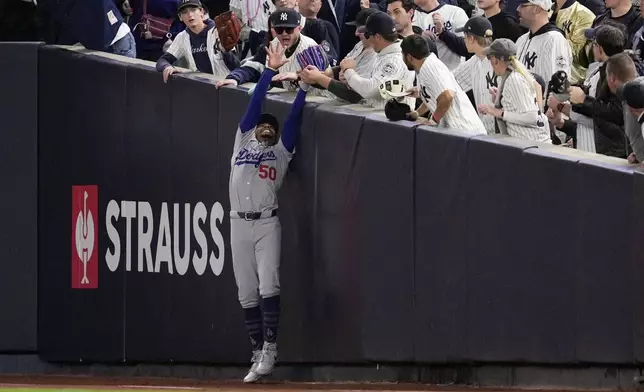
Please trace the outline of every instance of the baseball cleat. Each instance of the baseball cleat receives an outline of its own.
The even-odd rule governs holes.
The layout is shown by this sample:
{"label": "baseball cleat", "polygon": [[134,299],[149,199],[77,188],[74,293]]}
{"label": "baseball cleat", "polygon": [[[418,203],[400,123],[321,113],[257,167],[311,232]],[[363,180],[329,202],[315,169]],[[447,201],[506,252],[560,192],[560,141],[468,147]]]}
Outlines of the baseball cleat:
{"label": "baseball cleat", "polygon": [[264,342],[261,361],[259,363],[256,372],[261,376],[263,376],[271,374],[275,365],[278,356],[277,345],[276,343],[270,343]]}
{"label": "baseball cleat", "polygon": [[258,351],[253,351],[253,355],[251,361],[252,361],[252,365],[248,373],[244,379],[244,383],[253,383],[259,380],[262,377],[257,373],[257,369],[262,358],[262,351],[256,350]]}

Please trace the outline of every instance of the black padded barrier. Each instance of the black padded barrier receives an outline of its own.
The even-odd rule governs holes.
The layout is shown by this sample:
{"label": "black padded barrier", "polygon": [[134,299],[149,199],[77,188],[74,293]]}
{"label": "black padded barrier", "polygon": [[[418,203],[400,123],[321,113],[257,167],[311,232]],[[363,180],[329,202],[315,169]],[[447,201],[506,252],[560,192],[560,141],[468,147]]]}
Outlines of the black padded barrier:
{"label": "black padded barrier", "polygon": [[[310,99],[305,108],[295,155],[279,197],[283,233],[281,271],[283,317],[280,328],[280,360],[284,363],[487,363],[572,364],[582,362],[629,364],[643,359],[641,231],[644,219],[644,175],[617,160],[500,136],[475,135],[386,120],[381,113]],[[244,88],[215,88],[213,79],[195,74],[176,75],[166,84],[151,64],[138,64],[42,46],[38,60],[38,347],[41,357],[49,361],[249,363],[250,350],[233,275],[229,243],[228,186],[234,136],[250,98]],[[72,185],[99,185],[99,289],[71,289],[70,198]],[[193,226],[195,206],[202,205],[207,217],[199,222],[209,257],[224,256],[220,272],[206,262],[203,274],[196,273],[194,257],[203,254]],[[272,90],[263,107],[284,123],[295,94]],[[151,270],[138,270],[139,220],[145,233],[150,231]],[[173,245],[185,251],[185,218],[190,218],[190,257],[185,274],[180,272]],[[106,260],[115,232],[120,242],[120,263],[112,272]],[[159,241],[163,205],[167,207],[169,239]],[[106,223],[107,205],[118,205],[121,216]],[[218,210],[224,216],[213,224],[224,245],[212,233],[210,219]],[[123,206],[134,214],[128,234]],[[131,270],[126,272],[126,244],[129,237]],[[142,221],[148,206],[152,222]]]}
{"label": "black padded barrier", "polygon": [[633,304],[633,339],[634,361],[638,363],[644,362],[644,251],[642,251],[642,245],[644,242],[644,166],[633,170],[633,221],[634,225],[630,228],[631,234],[632,264]]}
{"label": "black padded barrier", "polygon": [[317,111],[315,124],[316,148],[316,175],[314,243],[314,300],[312,305],[316,310],[313,320],[316,326],[316,362],[352,362],[362,360],[361,332],[362,328],[362,279],[360,267],[357,219],[357,195],[359,184],[359,175],[355,163],[356,156],[361,138],[364,116],[328,105],[320,105]]}
{"label": "black padded barrier", "polygon": [[524,292],[519,282],[524,281],[526,272],[523,260],[509,256],[516,253],[511,247],[517,247],[518,227],[524,224],[521,219],[523,209],[529,207],[520,204],[520,180],[523,153],[526,148],[535,148],[537,144],[509,137],[497,136],[483,136],[470,139],[468,148],[467,205],[464,211],[467,217],[467,230],[463,235],[466,249],[468,280],[467,284],[468,300],[468,343],[470,359],[478,361],[521,361],[525,359],[530,335],[524,328],[524,323],[518,313],[532,311],[524,306]]}
{"label": "black padded barrier", "polygon": [[[39,313],[39,354],[47,360],[121,362],[124,357],[124,272],[111,273],[103,260],[108,239],[100,224],[105,221],[105,209],[101,207],[101,193],[121,195],[126,184],[122,180],[126,174],[123,148],[126,118],[126,74],[124,65],[116,62],[78,54],[55,48],[43,47],[39,54]],[[95,224],[99,225],[98,246],[98,289],[72,289],[71,270],[72,244],[70,240],[71,226],[72,185],[98,185],[98,211]]]}
{"label": "black padded barrier", "polygon": [[468,148],[470,139],[477,136],[463,132],[421,126],[416,129],[414,175],[415,179],[414,210],[415,256],[414,270],[415,330],[415,359],[420,362],[436,362],[461,361],[468,356],[467,337],[468,314],[467,309],[467,258],[464,233],[468,232],[466,208],[469,199],[467,186],[468,166]]}
{"label": "black padded barrier", "polygon": [[577,221],[575,240],[578,255],[575,266],[577,325],[577,359],[581,362],[610,363],[628,363],[633,361],[633,313],[632,256],[631,239],[634,215],[633,200],[633,173],[631,168],[624,164],[618,166],[613,159],[597,157],[580,161],[578,168],[580,181],[580,196],[576,206],[584,219]]}
{"label": "black padded barrier", "polygon": [[575,288],[572,283],[575,279],[575,262],[577,255],[572,236],[576,229],[575,222],[581,218],[578,210],[574,207],[580,197],[579,190],[578,161],[588,155],[575,150],[541,146],[525,150],[522,159],[521,170],[517,178],[518,200],[521,210],[516,222],[517,232],[513,239],[517,245],[509,248],[510,258],[521,266],[521,274],[514,277],[521,290],[522,307],[514,314],[527,338],[524,345],[525,353],[522,359],[528,362],[545,363],[570,363],[575,361]]}
{"label": "black padded barrier", "polygon": [[37,187],[38,65],[37,56],[41,43],[0,43],[0,88],[6,95],[0,106],[0,138],[0,182],[2,189],[0,193],[0,215],[5,223],[0,229],[0,352],[35,352],[37,347]]}
{"label": "black padded barrier", "polygon": [[394,361],[411,362],[414,358],[414,206],[414,122],[391,122],[381,115],[368,115],[364,121],[356,153],[352,166],[356,167],[357,184],[355,193],[356,219],[350,223],[351,241],[355,243],[358,253],[356,258],[360,265],[363,356],[369,361]]}

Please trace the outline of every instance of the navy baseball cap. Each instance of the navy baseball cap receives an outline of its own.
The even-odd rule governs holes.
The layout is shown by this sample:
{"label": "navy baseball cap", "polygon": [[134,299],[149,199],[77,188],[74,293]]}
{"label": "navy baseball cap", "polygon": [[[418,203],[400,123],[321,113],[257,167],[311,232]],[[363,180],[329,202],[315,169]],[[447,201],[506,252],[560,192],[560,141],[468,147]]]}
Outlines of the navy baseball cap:
{"label": "navy baseball cap", "polygon": [[478,16],[469,19],[462,27],[455,29],[455,33],[459,33],[464,32],[470,35],[481,37],[492,37],[492,26],[490,22],[487,18],[482,16]]}
{"label": "navy baseball cap", "polygon": [[373,8],[365,8],[358,12],[354,21],[346,22],[346,25],[353,26],[364,26],[369,17],[370,16],[375,13],[379,11],[378,10]]}
{"label": "navy baseball cap", "polygon": [[358,32],[363,33],[367,33],[372,35],[377,34],[383,35],[388,34],[396,34],[397,32],[394,20],[387,14],[381,11],[377,11],[370,16],[367,20],[365,25],[358,28]]}
{"label": "navy baseball cap", "polygon": [[183,8],[190,7],[194,7],[203,8],[203,6],[200,0],[180,0],[180,1],[179,5],[177,9],[177,13],[181,13],[180,12]]}
{"label": "navy baseball cap", "polygon": [[270,17],[270,23],[273,28],[279,27],[294,28],[300,26],[301,20],[301,14],[293,9],[282,8],[273,12]]}
{"label": "navy baseball cap", "polygon": [[280,132],[279,131],[279,123],[276,117],[271,114],[267,113],[263,113],[259,118],[257,124],[267,124],[273,127],[276,133]]}

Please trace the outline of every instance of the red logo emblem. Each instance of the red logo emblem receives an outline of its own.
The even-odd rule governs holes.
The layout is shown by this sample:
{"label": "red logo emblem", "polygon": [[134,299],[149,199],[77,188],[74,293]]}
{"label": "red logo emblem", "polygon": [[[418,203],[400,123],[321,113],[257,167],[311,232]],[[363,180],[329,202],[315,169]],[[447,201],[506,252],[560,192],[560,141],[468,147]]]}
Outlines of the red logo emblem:
{"label": "red logo emblem", "polygon": [[72,186],[72,286],[73,289],[91,289],[98,288],[98,185],[88,185],[86,186]]}

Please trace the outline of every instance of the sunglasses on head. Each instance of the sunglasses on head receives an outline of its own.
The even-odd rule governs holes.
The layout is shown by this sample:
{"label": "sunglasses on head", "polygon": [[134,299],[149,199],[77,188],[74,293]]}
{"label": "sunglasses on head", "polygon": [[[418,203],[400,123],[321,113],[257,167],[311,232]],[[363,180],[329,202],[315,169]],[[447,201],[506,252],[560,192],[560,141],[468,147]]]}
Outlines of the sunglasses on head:
{"label": "sunglasses on head", "polygon": [[279,34],[283,34],[285,32],[289,34],[292,34],[294,30],[294,28],[292,27],[274,27],[275,31],[279,36]]}

